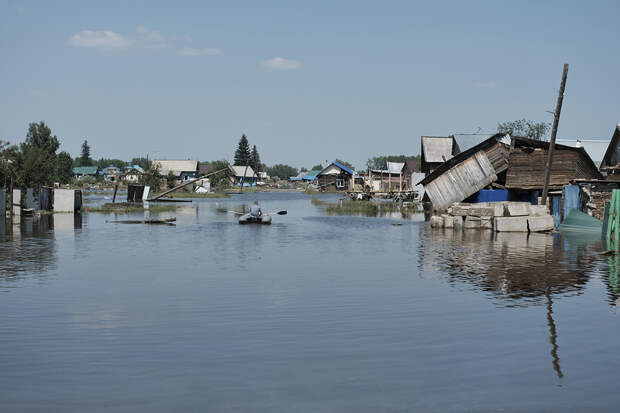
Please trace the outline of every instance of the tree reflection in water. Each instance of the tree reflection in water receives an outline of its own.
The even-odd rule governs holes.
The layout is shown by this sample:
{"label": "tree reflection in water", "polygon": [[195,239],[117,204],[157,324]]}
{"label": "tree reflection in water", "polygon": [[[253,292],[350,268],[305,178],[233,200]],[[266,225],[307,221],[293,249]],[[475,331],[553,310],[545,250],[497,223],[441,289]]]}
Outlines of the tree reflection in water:
{"label": "tree reflection in water", "polygon": [[54,235],[55,226],[59,229],[67,229],[82,228],[82,216],[78,214],[63,214],[57,217],[45,214],[38,217],[22,217],[20,224],[14,224],[9,220],[0,222],[0,288],[9,287],[12,283],[31,276],[40,276],[56,268],[56,245]]}

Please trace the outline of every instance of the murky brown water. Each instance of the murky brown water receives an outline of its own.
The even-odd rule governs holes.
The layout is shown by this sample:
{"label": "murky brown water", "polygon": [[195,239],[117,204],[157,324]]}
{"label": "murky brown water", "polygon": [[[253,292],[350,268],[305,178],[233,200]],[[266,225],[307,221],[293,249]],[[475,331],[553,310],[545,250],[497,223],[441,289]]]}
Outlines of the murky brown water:
{"label": "murky brown water", "polygon": [[[0,405],[3,411],[449,411],[555,411],[614,410],[619,400],[616,381],[618,363],[618,258],[600,255],[600,241],[579,236],[502,234],[474,231],[431,230],[420,214],[382,214],[378,217],[326,215],[325,206],[313,205],[308,196],[293,194],[236,195],[229,199],[196,201],[162,217],[177,216],[176,227],[111,224],[105,220],[143,217],[85,214],[82,218],[63,214],[0,229]],[[288,216],[276,216],[272,226],[241,226],[226,212],[248,203],[259,197],[264,210],[288,209]]]}

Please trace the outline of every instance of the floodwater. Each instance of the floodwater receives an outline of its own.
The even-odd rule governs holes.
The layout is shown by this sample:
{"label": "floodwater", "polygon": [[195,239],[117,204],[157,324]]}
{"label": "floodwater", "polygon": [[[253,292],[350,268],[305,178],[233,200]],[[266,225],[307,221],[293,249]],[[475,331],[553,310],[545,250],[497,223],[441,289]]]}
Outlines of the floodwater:
{"label": "floodwater", "polygon": [[[67,412],[269,411],[334,412],[419,411],[617,411],[619,401],[620,333],[618,313],[618,260],[601,254],[600,240],[579,236],[502,234],[432,230],[419,213],[376,217],[329,215],[307,195],[275,193],[193,201],[177,211],[150,216],[177,216],[176,226],[122,225],[105,221],[140,218],[142,214],[121,215],[87,214],[76,217],[61,214],[0,229],[0,412]],[[288,209],[288,216],[274,216],[272,226],[239,226],[230,211],[249,204],[257,197],[266,211]]]}

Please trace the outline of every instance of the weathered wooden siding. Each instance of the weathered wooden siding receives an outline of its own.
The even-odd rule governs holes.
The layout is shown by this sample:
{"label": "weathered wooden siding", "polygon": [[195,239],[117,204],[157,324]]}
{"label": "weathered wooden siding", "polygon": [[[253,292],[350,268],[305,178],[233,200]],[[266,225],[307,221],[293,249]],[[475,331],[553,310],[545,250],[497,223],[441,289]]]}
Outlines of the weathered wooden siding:
{"label": "weathered wooden siding", "polygon": [[[506,176],[506,187],[516,189],[541,189],[544,185],[545,166],[547,155],[547,149],[537,148],[533,150],[529,148],[527,150],[519,149],[515,149],[510,153],[508,170]],[[597,173],[583,157],[578,152],[569,150],[556,150],[554,153],[549,186],[552,189],[560,189],[565,185],[569,184],[570,180],[579,178],[588,179],[597,178]]]}
{"label": "weathered wooden siding", "polygon": [[475,155],[456,165],[426,185],[425,189],[435,208],[444,209],[451,205],[452,203],[461,201],[493,182],[497,179],[494,167],[484,151],[479,151]]}
{"label": "weathered wooden siding", "polygon": [[508,168],[508,160],[509,150],[508,146],[499,142],[485,150],[485,152],[494,169],[496,174],[499,174],[504,171]]}

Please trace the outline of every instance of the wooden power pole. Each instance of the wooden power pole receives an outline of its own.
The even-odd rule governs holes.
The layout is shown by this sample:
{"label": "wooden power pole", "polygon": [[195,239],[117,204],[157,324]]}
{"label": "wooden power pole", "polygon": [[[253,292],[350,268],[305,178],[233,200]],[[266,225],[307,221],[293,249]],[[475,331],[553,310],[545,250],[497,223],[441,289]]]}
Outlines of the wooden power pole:
{"label": "wooden power pole", "polygon": [[556,107],[554,114],[554,120],[551,133],[549,149],[545,169],[545,175],[543,191],[541,199],[543,205],[547,204],[548,189],[551,173],[553,156],[557,132],[563,100],[569,65],[568,64],[564,64],[562,77]]}

